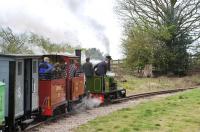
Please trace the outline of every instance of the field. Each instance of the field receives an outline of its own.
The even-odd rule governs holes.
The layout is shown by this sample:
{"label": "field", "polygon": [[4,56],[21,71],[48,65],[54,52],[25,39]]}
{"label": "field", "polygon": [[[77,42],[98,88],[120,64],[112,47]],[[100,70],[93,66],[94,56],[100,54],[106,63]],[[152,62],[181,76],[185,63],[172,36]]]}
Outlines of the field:
{"label": "field", "polygon": [[88,122],[87,124],[83,125],[73,131],[78,132],[135,132],[174,132],[199,132],[200,130],[200,88],[195,90],[189,91],[161,99],[157,100],[149,101],[142,103],[134,107],[126,108],[122,109],[104,117],[100,117]]}
{"label": "field", "polygon": [[127,75],[123,78],[127,81],[125,82],[118,81],[118,83],[119,87],[123,87],[123,88],[127,89],[127,93],[129,94],[140,93],[153,91],[157,91],[170,89],[183,88],[199,85],[200,85],[200,75],[187,76],[183,77],[167,77],[149,78],[138,78],[133,76],[129,76]]}

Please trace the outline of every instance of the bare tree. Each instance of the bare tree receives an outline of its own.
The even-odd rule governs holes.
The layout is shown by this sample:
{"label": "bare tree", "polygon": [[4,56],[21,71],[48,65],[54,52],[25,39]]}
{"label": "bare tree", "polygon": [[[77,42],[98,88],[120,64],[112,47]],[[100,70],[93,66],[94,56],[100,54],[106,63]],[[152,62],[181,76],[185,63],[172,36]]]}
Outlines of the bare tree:
{"label": "bare tree", "polygon": [[[137,26],[142,27],[141,29],[149,33],[156,39],[163,43],[160,49],[154,50],[154,60],[156,60],[155,65],[156,65],[162,68],[166,71],[174,72],[175,71],[186,71],[189,65],[189,55],[187,51],[191,45],[192,47],[194,42],[200,38],[200,0],[178,0],[180,1],[174,0],[119,0],[119,15],[126,21],[128,26],[126,27],[125,32],[129,31],[128,34],[130,34],[130,30]],[[161,56],[164,55],[165,65],[159,66],[162,59],[160,60],[157,58]],[[160,52],[161,49],[166,52]],[[130,39],[130,36],[126,37]],[[125,41],[129,41],[126,38]],[[128,45],[131,45],[130,41]],[[135,35],[131,37],[136,37]]]}
{"label": "bare tree", "polygon": [[174,0],[120,0],[119,3],[120,7],[119,8],[120,17],[121,16],[126,20],[127,20],[133,24],[141,24],[150,26],[159,29],[164,26],[168,26],[172,25],[176,27],[174,27],[174,31],[170,31],[174,39],[174,37],[178,37],[183,34],[187,34],[191,36],[193,38],[193,42],[200,38],[200,0],[178,0],[180,1]]}
{"label": "bare tree", "polygon": [[0,33],[0,47],[3,52],[4,53],[9,54],[7,53],[14,54],[19,54],[28,53],[32,53],[25,45],[25,44],[27,40],[26,40],[27,38],[25,34],[17,35],[14,34],[10,28],[5,28],[7,29],[1,28]]}

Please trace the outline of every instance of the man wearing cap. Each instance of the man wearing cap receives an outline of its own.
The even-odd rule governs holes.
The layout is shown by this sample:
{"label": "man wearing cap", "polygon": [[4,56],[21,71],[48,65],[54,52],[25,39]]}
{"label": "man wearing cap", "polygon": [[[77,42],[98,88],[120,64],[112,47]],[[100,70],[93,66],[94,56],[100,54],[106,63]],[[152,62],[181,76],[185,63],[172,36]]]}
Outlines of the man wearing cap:
{"label": "man wearing cap", "polygon": [[105,76],[107,71],[110,70],[110,65],[109,67],[111,58],[110,56],[106,56],[106,59],[103,61],[94,66],[94,68],[96,75],[101,76]]}
{"label": "man wearing cap", "polygon": [[86,59],[86,62],[83,64],[82,69],[85,74],[86,78],[86,81],[88,77],[92,77],[94,73],[93,72],[93,66],[91,62],[90,63],[90,59],[88,56]]}

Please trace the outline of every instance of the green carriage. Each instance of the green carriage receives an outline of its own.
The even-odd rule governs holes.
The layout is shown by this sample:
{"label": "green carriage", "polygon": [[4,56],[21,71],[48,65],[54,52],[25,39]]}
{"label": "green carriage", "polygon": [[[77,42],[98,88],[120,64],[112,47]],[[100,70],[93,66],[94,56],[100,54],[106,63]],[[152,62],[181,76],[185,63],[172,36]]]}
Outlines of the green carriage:
{"label": "green carriage", "polygon": [[4,110],[5,104],[5,84],[1,82],[0,83],[0,126],[3,127],[4,126],[5,118],[5,108]]}

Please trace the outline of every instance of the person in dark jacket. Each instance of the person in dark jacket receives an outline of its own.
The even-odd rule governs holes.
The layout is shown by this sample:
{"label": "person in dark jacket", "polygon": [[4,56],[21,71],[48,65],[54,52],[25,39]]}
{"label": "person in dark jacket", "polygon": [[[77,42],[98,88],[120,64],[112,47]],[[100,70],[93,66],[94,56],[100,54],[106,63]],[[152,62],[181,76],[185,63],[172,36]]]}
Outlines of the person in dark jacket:
{"label": "person in dark jacket", "polygon": [[39,77],[45,79],[47,79],[51,76],[47,75],[52,72],[53,67],[54,66],[50,64],[49,61],[50,61],[48,57],[44,57],[44,61],[39,64]]}
{"label": "person in dark jacket", "polygon": [[50,73],[53,68],[53,67],[49,62],[49,58],[48,57],[44,57],[44,61],[39,64],[39,73],[43,74],[46,73]]}
{"label": "person in dark jacket", "polygon": [[99,76],[105,76],[108,70],[109,72],[110,68],[110,60],[112,59],[111,56],[106,56],[106,59],[103,61],[94,66],[95,74]]}
{"label": "person in dark jacket", "polygon": [[94,66],[95,74],[98,76],[105,76],[108,68],[107,64],[108,64],[107,58],[106,60],[101,62]]}
{"label": "person in dark jacket", "polygon": [[87,80],[88,77],[92,77],[94,73],[93,68],[93,66],[91,62],[90,63],[90,58],[88,58],[90,57],[86,58],[86,62],[83,64],[82,69],[85,74]]}

